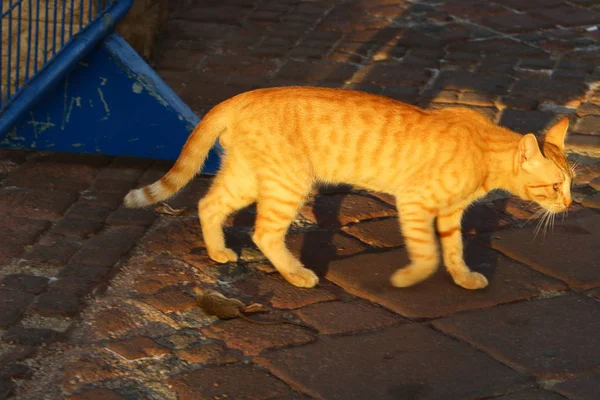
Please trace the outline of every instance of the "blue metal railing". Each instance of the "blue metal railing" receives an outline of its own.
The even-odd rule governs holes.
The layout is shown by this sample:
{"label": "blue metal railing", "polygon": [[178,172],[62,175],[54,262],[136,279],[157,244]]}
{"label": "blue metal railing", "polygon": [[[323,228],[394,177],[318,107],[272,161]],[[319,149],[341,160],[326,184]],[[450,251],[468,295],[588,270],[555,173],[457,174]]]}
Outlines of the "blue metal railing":
{"label": "blue metal railing", "polygon": [[0,137],[40,98],[50,90],[75,67],[77,63],[108,35],[112,32],[116,23],[126,15],[134,0],[0,0]]}

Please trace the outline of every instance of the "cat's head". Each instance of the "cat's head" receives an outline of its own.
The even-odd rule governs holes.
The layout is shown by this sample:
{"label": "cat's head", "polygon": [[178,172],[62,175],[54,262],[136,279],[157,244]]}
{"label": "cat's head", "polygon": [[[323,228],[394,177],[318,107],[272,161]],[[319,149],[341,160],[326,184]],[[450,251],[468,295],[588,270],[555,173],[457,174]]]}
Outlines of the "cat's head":
{"label": "cat's head", "polygon": [[568,208],[572,201],[570,190],[573,176],[573,170],[569,165],[565,156],[564,142],[568,127],[568,119],[564,118],[547,131],[541,150],[534,134],[527,134],[520,141],[515,161],[515,169],[517,173],[519,185],[519,196],[525,199],[534,201],[547,210],[555,213],[564,211]]}

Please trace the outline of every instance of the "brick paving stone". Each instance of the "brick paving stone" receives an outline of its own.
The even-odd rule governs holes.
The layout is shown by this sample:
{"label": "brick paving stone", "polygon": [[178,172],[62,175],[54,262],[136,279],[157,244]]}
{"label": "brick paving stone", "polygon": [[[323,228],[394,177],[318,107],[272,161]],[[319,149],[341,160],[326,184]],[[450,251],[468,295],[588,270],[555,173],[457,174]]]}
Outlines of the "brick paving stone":
{"label": "brick paving stone", "polygon": [[420,87],[429,80],[431,73],[424,69],[419,69],[412,66],[403,66],[402,68],[398,65],[375,64],[363,67],[353,78],[353,82],[367,82],[375,84],[387,86],[408,87]]}
{"label": "brick paving stone", "polygon": [[192,215],[197,215],[197,209],[199,200],[204,197],[212,183],[212,179],[202,175],[201,177],[197,178],[192,181],[180,192],[175,196],[168,200],[167,202],[173,209],[189,208]]}
{"label": "brick paving stone", "polygon": [[503,229],[513,226],[515,222],[514,218],[504,210],[505,205],[508,201],[503,201],[490,204],[482,202],[476,203],[465,212],[462,222],[462,230],[464,233],[477,234],[497,231]]}
{"label": "brick paving stone", "polygon": [[15,363],[29,358],[35,354],[36,350],[33,346],[13,346],[4,350],[0,355],[0,365],[7,365],[11,363]]}
{"label": "brick paving stone", "polygon": [[0,214],[4,215],[25,217],[35,219],[54,220],[58,220],[70,205],[76,201],[78,195],[73,192],[26,188],[5,188],[0,190]]}
{"label": "brick paving stone", "polygon": [[[52,266],[59,267],[67,263],[70,258],[80,249],[81,245],[78,240],[68,239],[53,238],[52,239],[48,238],[42,238],[43,241],[35,245],[22,256],[22,258],[31,264],[41,266]],[[49,244],[45,241],[52,241],[53,243]]]}
{"label": "brick paving stone", "polygon": [[351,78],[358,68],[349,64],[330,62],[318,62],[318,63],[294,61],[290,61],[283,66],[276,75],[275,79],[300,81],[306,83],[329,82],[338,82],[342,83]]}
{"label": "brick paving stone", "polygon": [[564,400],[565,398],[559,394],[542,389],[529,389],[527,390],[513,393],[493,398],[499,400],[542,400]]}
{"label": "brick paving stone", "polygon": [[579,81],[551,79],[547,78],[534,77],[532,78],[518,80],[511,90],[512,96],[520,96],[533,99],[540,101],[552,101],[559,104],[578,106],[585,96],[586,90],[584,83]]}
{"label": "brick paving stone", "polygon": [[131,225],[148,226],[152,224],[158,217],[154,210],[148,209],[129,209],[124,207],[120,207],[107,218],[106,223],[110,225]]}
{"label": "brick paving stone", "polygon": [[276,66],[275,62],[258,58],[242,57],[230,55],[214,55],[209,57],[208,57],[201,67],[203,73],[226,75],[224,76],[235,75],[249,77],[262,77],[276,70]]}
{"label": "brick paving stone", "polygon": [[0,289],[0,309],[3,311],[0,314],[0,328],[6,328],[10,326],[20,319],[25,312],[35,296],[33,294],[22,291],[14,290],[4,290]]}
{"label": "brick paving stone", "polygon": [[547,57],[547,52],[541,49],[528,45],[524,43],[518,42],[513,39],[501,38],[493,38],[488,40],[468,41],[459,41],[450,44],[445,48],[449,51],[454,51],[468,53],[484,54],[488,55],[517,56],[524,58],[540,58]]}
{"label": "brick paving stone", "polygon": [[106,193],[100,192],[94,189],[90,189],[83,192],[78,202],[78,203],[102,207],[106,208],[115,209],[122,203],[124,195],[120,194],[110,193]]}
{"label": "brick paving stone", "polygon": [[137,336],[121,341],[108,343],[106,347],[112,351],[129,360],[137,360],[141,358],[154,357],[159,357],[170,353],[170,350],[148,337],[142,336]]}
{"label": "brick paving stone", "polygon": [[10,363],[12,364],[7,364],[3,366],[0,370],[0,380],[19,379],[26,379],[32,376],[32,372],[31,368],[24,364]]}
{"label": "brick paving stone", "polygon": [[343,226],[351,222],[358,222],[362,220],[395,215],[397,211],[391,206],[369,197],[352,194],[345,195],[318,196],[315,200],[313,205],[306,205],[301,208],[300,213],[307,219],[323,228]]}
{"label": "brick paving stone", "polygon": [[278,398],[286,398],[294,392],[285,384],[263,370],[251,366],[235,365],[217,366],[200,369],[173,376],[167,382],[177,395],[180,400],[224,399],[229,398],[264,400]]}
{"label": "brick paving stone", "polygon": [[233,320],[221,321],[202,329],[202,333],[207,337],[224,341],[227,347],[239,350],[245,355],[256,355],[267,349],[284,347],[294,345],[298,345],[315,342],[317,339],[316,335],[311,331],[305,328],[290,324],[262,325],[256,324],[240,319],[231,319]]}
{"label": "brick paving stone", "polygon": [[43,292],[46,288],[48,284],[48,279],[44,277],[30,275],[20,274],[12,274],[4,277],[0,282],[0,289],[8,289],[21,291],[30,293],[35,294],[39,294]]}
{"label": "brick paving stone", "polygon": [[541,232],[535,240],[535,227],[530,224],[521,229],[512,229],[498,232],[488,244],[512,258],[523,262],[544,273],[558,278],[568,283],[572,288],[581,289],[587,289],[600,285],[600,267],[595,244],[600,242],[600,233],[597,227],[600,222],[600,215],[592,211],[583,211],[565,219],[564,223],[558,224],[545,236]]}
{"label": "brick paving stone", "polygon": [[27,328],[19,326],[14,326],[8,329],[2,336],[2,340],[9,343],[13,343],[31,346],[37,346],[51,343],[60,337],[60,333],[52,329],[38,328]]}
{"label": "brick paving stone", "polygon": [[[494,206],[497,210],[501,210],[503,214],[504,213],[509,215],[513,218],[522,221],[527,220],[533,216],[537,210],[537,206],[536,205],[516,197],[512,196],[505,199],[499,199],[492,202]],[[514,226],[514,222],[512,225]]]}
{"label": "brick paving stone", "polygon": [[457,71],[443,71],[438,76],[434,84],[434,89],[439,89],[463,91],[472,91],[496,94],[502,94],[506,93],[513,80],[511,76],[488,75],[484,75],[467,72]]}
{"label": "brick paving stone", "polygon": [[70,238],[87,239],[93,236],[101,230],[104,224],[103,221],[99,221],[79,219],[75,219],[64,217],[55,224],[49,232],[53,234],[58,234]]}
{"label": "brick paving stone", "polygon": [[152,160],[133,157],[117,157],[112,159],[111,163],[100,171],[96,176],[96,179],[106,179],[121,180],[133,182],[137,181],[144,171],[151,166]]}
{"label": "brick paving stone", "polygon": [[589,115],[600,115],[600,105],[592,104],[594,103],[584,102],[578,107],[577,111],[577,115],[581,117],[583,117]]}
{"label": "brick paving stone", "polygon": [[374,334],[331,338],[323,338],[316,344],[266,353],[256,360],[281,379],[317,398],[338,399],[355,399],[442,398],[447,399],[480,398],[502,393],[509,388],[522,386],[529,379],[484,355],[465,344],[449,338],[421,325],[409,324],[384,330]]}
{"label": "brick paving stone", "polygon": [[548,112],[538,111],[519,110],[511,109],[506,109],[502,114],[500,121],[500,125],[519,133],[536,133],[544,130],[554,119],[554,114]]}
{"label": "brick paving stone", "polygon": [[538,15],[562,26],[591,25],[596,24],[600,19],[600,13],[589,9],[584,9],[577,7],[564,6],[562,7],[548,9],[542,8],[533,12],[533,13]]}
{"label": "brick paving stone", "polygon": [[206,57],[206,52],[182,48],[168,48],[164,50],[164,54],[159,61],[156,66],[159,69],[174,71],[185,71],[192,70],[198,67]]}
{"label": "brick paving stone", "polygon": [[[92,322],[94,335],[93,338],[101,339],[112,338],[110,339],[118,338],[122,336],[132,329],[137,327],[138,325],[134,318],[128,310],[117,308],[110,308],[96,313]],[[137,311],[141,314],[141,311]]]}
{"label": "brick paving stone", "polygon": [[589,186],[596,190],[596,191],[600,191],[600,176],[597,177],[593,179],[589,182]]}
{"label": "brick paving stone", "polygon": [[497,107],[502,108],[509,108],[517,110],[525,110],[532,111],[538,108],[539,102],[536,100],[517,96],[517,97],[508,96],[504,96],[499,99],[497,103]]}
{"label": "brick paving stone", "polygon": [[189,269],[179,265],[175,265],[169,260],[147,260],[143,259],[136,261],[131,259],[126,266],[134,268],[143,270],[143,273],[136,277],[133,284],[133,288],[137,294],[153,294],[166,287],[178,285],[186,285],[195,280],[194,276]]}
{"label": "brick paving stone", "polygon": [[8,244],[0,242],[0,268],[10,264],[13,259],[23,253],[24,249],[11,244]]}
{"label": "brick paving stone", "polygon": [[364,251],[367,248],[357,240],[334,231],[317,230],[300,233],[287,235],[286,242],[292,254],[299,258],[303,264],[317,273],[317,275],[324,275],[328,265],[332,260]]}
{"label": "brick paving stone", "polygon": [[96,388],[98,389],[85,390],[77,394],[72,395],[66,398],[68,400],[125,400],[125,398],[119,395],[113,391],[108,389],[102,388]]}
{"label": "brick paving stone", "polygon": [[401,249],[375,254],[364,254],[332,262],[329,267],[327,278],[351,293],[384,306],[404,316],[412,318],[433,318],[466,310],[488,307],[517,300],[527,299],[547,293],[553,293],[566,289],[563,283],[544,276],[527,267],[470,242],[467,246],[466,259],[467,265],[487,276],[490,281],[488,288],[482,290],[470,291],[457,286],[443,267],[431,278],[410,288],[394,288],[389,281],[390,277],[398,269],[408,264],[407,250]]}
{"label": "brick paving stone", "polygon": [[16,165],[24,163],[27,159],[27,155],[31,153],[31,152],[27,150],[13,149],[2,148],[0,151],[0,159],[2,162],[11,163]]}
{"label": "brick paving stone", "polygon": [[[102,287],[101,282],[88,279],[83,279],[76,276],[69,276],[67,277],[60,277],[56,280],[51,282],[47,289],[47,292],[56,295],[61,295],[70,298],[84,297],[92,292],[95,288]],[[110,267],[102,266],[104,268],[108,268]]]}
{"label": "brick paving stone", "polygon": [[492,15],[484,17],[478,20],[479,23],[498,31],[506,33],[527,32],[534,30],[549,28],[554,26],[554,22],[534,17],[528,14],[518,14],[510,12]]}
{"label": "brick paving stone", "polygon": [[0,242],[15,245],[25,245],[34,243],[43,231],[49,228],[50,223],[46,221],[36,220],[20,217],[13,217],[4,215],[3,218],[2,230],[0,230]]}
{"label": "brick paving stone", "polygon": [[404,243],[399,227],[399,222],[397,218],[385,218],[387,219],[365,221],[357,224],[343,227],[342,230],[347,233],[357,238],[363,242],[369,245],[382,248],[393,247],[397,247],[403,245]]}
{"label": "brick paving stone", "polygon": [[168,253],[174,256],[184,255],[190,253],[195,249],[199,247],[204,248],[202,237],[200,224],[196,216],[190,216],[179,218],[167,218],[161,217],[149,232],[147,232],[138,245],[139,250],[147,252],[151,254]]}
{"label": "brick paving stone", "polygon": [[600,177],[600,165],[595,165],[591,164],[589,165],[579,165],[577,168],[577,173],[573,181],[574,185],[586,185],[590,183],[590,182],[597,177]]}
{"label": "brick paving stone", "polygon": [[60,152],[47,152],[41,151],[39,152],[32,152],[29,158],[41,163],[59,163],[68,164],[83,165],[97,168],[104,167],[110,164],[112,157],[105,155],[80,153]]}
{"label": "brick paving stone", "polygon": [[72,392],[79,388],[83,387],[90,384],[116,378],[122,374],[118,368],[109,360],[91,356],[82,356],[81,358],[69,362],[62,367],[62,377],[59,384],[62,390],[68,392]]}
{"label": "brick paving stone", "polygon": [[191,308],[197,306],[195,298],[185,293],[180,289],[172,289],[157,293],[153,295],[143,298],[143,301],[164,312],[170,312],[183,311]]}
{"label": "brick paving stone", "polygon": [[40,163],[34,160],[26,163],[10,173],[3,183],[4,185],[22,187],[41,188],[72,191],[80,191],[86,189],[92,182],[97,172],[96,168],[85,165],[46,162]]}
{"label": "brick paving stone", "polygon": [[71,207],[69,209],[65,215],[66,218],[80,219],[84,220],[88,220],[100,222],[104,221],[112,211],[110,208],[100,207],[96,205],[92,205],[76,203]]}
{"label": "brick paving stone", "polygon": [[208,344],[197,345],[181,349],[176,351],[177,356],[190,363],[213,364],[223,364],[237,362],[239,359],[232,350],[228,349],[217,343],[210,343]]}
{"label": "brick paving stone", "polygon": [[[63,268],[58,276],[58,282],[62,279],[69,278],[77,280],[88,281],[94,283],[99,283],[106,277],[110,270],[110,268],[106,266],[90,265],[71,263]],[[53,284],[57,284],[57,280],[51,284]]]}
{"label": "brick paving stone", "polygon": [[578,121],[572,129],[574,132],[582,134],[600,135],[600,131],[597,126],[600,126],[600,116],[596,115],[589,115],[581,118]]}
{"label": "brick paving stone", "polygon": [[126,180],[108,179],[96,179],[90,187],[90,190],[97,191],[101,193],[105,193],[116,194],[123,196],[132,188],[134,183]]}
{"label": "brick paving stone", "polygon": [[59,317],[72,317],[76,315],[80,309],[81,301],[80,297],[76,295],[69,295],[62,293],[43,293],[37,298],[32,310],[34,312],[44,316]]}
{"label": "brick paving stone", "polygon": [[102,249],[101,247],[89,246],[86,245],[79,251],[73,255],[69,262],[73,263],[89,265],[96,265],[109,267],[115,265],[122,257],[123,253],[117,249]]}
{"label": "brick paving stone", "polygon": [[600,372],[594,372],[596,373],[583,374],[563,382],[557,384],[552,387],[553,390],[565,396],[570,399],[593,399],[597,397],[598,393],[600,393]]}
{"label": "brick paving stone", "polygon": [[10,398],[14,393],[15,387],[14,383],[9,381],[0,381],[0,399],[2,400]]}
{"label": "brick paving stone", "polygon": [[595,298],[600,300],[600,288],[596,288],[587,292],[587,296],[588,295]]}
{"label": "brick paving stone", "polygon": [[600,304],[596,300],[574,294],[545,299],[541,299],[500,306],[491,309],[468,312],[435,321],[435,326],[478,347],[518,369],[545,379],[566,378],[576,373],[596,369],[600,366],[600,339],[595,333],[600,327]]}
{"label": "brick paving stone", "polygon": [[91,239],[86,244],[86,246],[107,249],[115,249],[121,252],[129,250],[137,238],[141,236],[145,231],[144,227],[130,226],[117,226],[113,227],[109,227]]}
{"label": "brick paving stone", "polygon": [[307,305],[325,301],[335,300],[337,298],[335,294],[326,289],[322,285],[309,289],[296,287],[290,284],[277,274],[256,278],[252,278],[234,283],[233,288],[242,295],[251,299],[256,302],[268,301],[273,307],[281,309],[296,309]]}
{"label": "brick paving stone", "polygon": [[296,313],[303,321],[318,329],[319,333],[326,334],[345,334],[369,330],[379,329],[397,324],[402,320],[397,316],[382,308],[361,301],[345,302],[333,301],[329,302],[315,304],[299,309]]}
{"label": "brick paving stone", "polygon": [[589,196],[588,196],[581,201],[581,205],[586,207],[596,209],[600,209],[600,193],[598,192]]}

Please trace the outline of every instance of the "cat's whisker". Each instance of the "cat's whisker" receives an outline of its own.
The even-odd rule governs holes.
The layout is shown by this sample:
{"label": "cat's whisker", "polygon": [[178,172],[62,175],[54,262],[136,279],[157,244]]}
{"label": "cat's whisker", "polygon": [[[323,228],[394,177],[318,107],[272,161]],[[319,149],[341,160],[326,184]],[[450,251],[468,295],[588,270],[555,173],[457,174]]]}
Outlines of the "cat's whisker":
{"label": "cat's whisker", "polygon": [[546,210],[540,207],[539,209],[535,211],[533,215],[529,217],[525,223],[525,225],[526,225],[535,220],[538,220],[546,211]]}
{"label": "cat's whisker", "polygon": [[541,210],[543,215],[541,215],[534,231],[534,239],[536,239],[539,233],[542,228],[545,218],[547,210]]}

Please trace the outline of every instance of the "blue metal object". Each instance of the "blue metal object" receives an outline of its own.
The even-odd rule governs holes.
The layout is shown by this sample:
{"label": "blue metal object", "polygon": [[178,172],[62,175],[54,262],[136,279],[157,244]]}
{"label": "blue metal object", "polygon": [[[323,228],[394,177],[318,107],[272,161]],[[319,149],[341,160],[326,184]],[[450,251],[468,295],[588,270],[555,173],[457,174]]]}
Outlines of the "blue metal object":
{"label": "blue metal object", "polygon": [[[185,141],[197,123],[199,119],[129,45],[119,34],[113,34],[100,46],[80,62],[77,67],[53,90],[47,93],[35,107],[26,113],[5,137],[0,136],[0,146],[5,147],[129,156],[173,160],[177,158]],[[218,144],[211,151],[202,171],[206,173],[215,173],[218,168],[221,149]]]}
{"label": "blue metal object", "polygon": [[[0,97],[0,136],[6,133],[36,102],[40,98],[49,91],[76,66],[79,61],[112,32],[117,21],[124,17],[134,0],[80,0],[80,20],[87,9],[88,25],[74,26],[74,0],[62,0],[62,9],[59,14],[59,1],[55,1],[51,11],[47,0],[45,8],[43,38],[44,48],[39,50],[41,32],[39,28],[40,12],[40,0],[9,0],[8,8],[4,10],[0,7],[0,32],[8,23],[7,42],[0,45],[0,58],[5,50],[7,57],[6,68],[0,70],[0,81],[6,90]],[[23,4],[27,5],[27,35],[22,35],[21,22]],[[17,21],[17,36],[13,36],[13,20]],[[21,56],[21,47],[27,47],[25,61]],[[67,4],[71,4],[70,19],[66,15]],[[32,42],[34,42],[34,60],[30,60]],[[36,11],[35,26],[32,15]],[[53,29],[49,29],[51,17]],[[25,72],[20,73],[25,63]],[[14,70],[14,83],[11,79]],[[59,16],[62,21],[58,27]],[[31,35],[35,29],[35,38]],[[31,65],[34,69],[30,75]],[[89,2],[87,8],[85,2]]]}
{"label": "blue metal object", "polygon": [[[62,0],[62,10],[55,0],[51,10],[46,0],[44,26],[40,29],[40,0],[9,0],[9,8],[3,12],[0,1],[0,31],[8,23],[9,48],[3,50],[0,45],[0,60],[3,51],[7,51],[8,67],[3,70],[0,63],[0,82],[6,82],[6,97],[0,96],[0,146],[4,147],[157,158],[169,160],[176,160],[187,137],[198,122],[198,118],[127,43],[116,33],[103,42],[113,30],[116,23],[127,13],[134,0],[79,0],[79,27],[74,12],[75,0]],[[11,63],[13,51],[11,14],[16,11],[19,16],[24,2],[29,12],[26,42],[20,36],[22,30],[18,28],[16,61]],[[218,142],[210,153],[201,172],[214,174],[218,168],[221,150]],[[23,42],[27,45],[24,76],[15,76],[15,91],[11,92],[11,68],[19,74],[21,59],[20,47]],[[32,43],[34,59],[30,60]],[[43,41],[43,49],[37,50]],[[34,26],[33,9],[36,13]],[[67,3],[71,8],[67,13]],[[33,69],[30,77],[30,65]]]}

